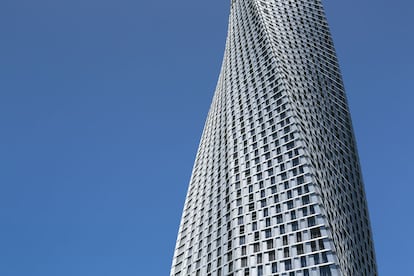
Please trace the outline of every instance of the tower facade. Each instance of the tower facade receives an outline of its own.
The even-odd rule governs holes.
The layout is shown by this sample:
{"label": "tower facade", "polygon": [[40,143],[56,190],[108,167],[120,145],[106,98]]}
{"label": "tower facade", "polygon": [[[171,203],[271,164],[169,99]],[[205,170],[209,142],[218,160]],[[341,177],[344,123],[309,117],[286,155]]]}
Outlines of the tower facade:
{"label": "tower facade", "polygon": [[232,0],[226,47],[220,75],[197,153],[181,220],[170,276],[259,276],[326,275],[366,276],[377,275],[376,264],[366,200],[348,106],[339,67],[321,0]]}

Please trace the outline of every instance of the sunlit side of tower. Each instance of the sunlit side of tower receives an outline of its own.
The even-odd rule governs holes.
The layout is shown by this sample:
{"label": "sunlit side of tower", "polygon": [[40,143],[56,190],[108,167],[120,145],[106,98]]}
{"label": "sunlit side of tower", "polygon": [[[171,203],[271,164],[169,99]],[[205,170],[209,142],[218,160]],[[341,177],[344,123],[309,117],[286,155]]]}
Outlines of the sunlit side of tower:
{"label": "sunlit side of tower", "polygon": [[224,58],[217,86],[204,129],[194,165],[180,226],[170,276],[194,275],[198,276],[337,275],[355,276],[364,275],[377,275],[371,230],[365,195],[349,111],[342,80],[329,29],[320,0],[232,0]]}

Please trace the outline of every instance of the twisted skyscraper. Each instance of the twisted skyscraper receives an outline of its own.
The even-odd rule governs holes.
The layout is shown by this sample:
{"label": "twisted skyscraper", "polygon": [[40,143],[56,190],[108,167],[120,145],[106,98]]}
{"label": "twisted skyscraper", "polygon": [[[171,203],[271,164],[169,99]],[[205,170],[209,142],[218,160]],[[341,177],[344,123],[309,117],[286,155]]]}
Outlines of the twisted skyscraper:
{"label": "twisted skyscraper", "polygon": [[329,29],[320,0],[232,0],[225,54],[217,86],[197,154],[182,217],[170,276],[205,276],[330,275],[365,276],[377,275],[370,223],[349,111],[339,68]]}

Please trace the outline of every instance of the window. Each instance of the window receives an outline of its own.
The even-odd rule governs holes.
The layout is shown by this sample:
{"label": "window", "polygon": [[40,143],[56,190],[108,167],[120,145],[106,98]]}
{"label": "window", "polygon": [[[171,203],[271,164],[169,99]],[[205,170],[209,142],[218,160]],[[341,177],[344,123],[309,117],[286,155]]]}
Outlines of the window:
{"label": "window", "polygon": [[296,233],[296,242],[301,242],[302,240],[302,233],[298,232],[300,233]]}
{"label": "window", "polygon": [[303,205],[309,204],[310,202],[310,200],[309,195],[306,195],[302,197],[302,201]]}
{"label": "window", "polygon": [[324,243],[324,242],[321,238],[319,241],[319,250],[323,250],[325,248]]}
{"label": "window", "polygon": [[268,252],[268,257],[269,261],[273,261],[277,258],[276,257],[275,251],[272,251]]}
{"label": "window", "polygon": [[309,207],[310,211],[311,214],[315,214],[315,209],[313,205]]}
{"label": "window", "polygon": [[270,238],[272,236],[272,232],[271,229],[266,229],[265,232],[265,238]]}
{"label": "window", "polygon": [[296,244],[297,255],[305,254],[304,253],[304,249],[303,244],[298,244],[297,246]]}
{"label": "window", "polygon": [[291,270],[292,269],[292,265],[291,260],[286,260],[284,261],[285,269],[286,270]]}
{"label": "window", "polygon": [[291,200],[287,202],[287,208],[290,209],[294,208],[294,204],[293,200]]}
{"label": "window", "polygon": [[281,211],[281,206],[282,205],[278,204],[274,207],[276,208],[276,213],[280,213]]}
{"label": "window", "polygon": [[320,263],[319,254],[315,254],[313,255],[314,259],[314,263],[315,265]]}
{"label": "window", "polygon": [[303,216],[307,216],[308,214],[308,212],[307,207],[303,207],[302,210]]}
{"label": "window", "polygon": [[277,263],[275,262],[276,263],[272,263],[272,273],[277,273]]}
{"label": "window", "polygon": [[290,256],[290,252],[289,247],[285,247],[287,248],[284,248],[284,257],[286,258]]}
{"label": "window", "polygon": [[242,259],[241,257],[241,267],[246,267],[247,265],[247,257],[243,257]]}
{"label": "window", "polygon": [[308,226],[310,227],[316,225],[316,222],[315,217],[311,217],[309,218],[308,219]]}
{"label": "window", "polygon": [[321,255],[322,253],[322,261],[323,263],[327,263],[328,261],[328,257],[326,252],[322,252]]}
{"label": "window", "polygon": [[253,245],[253,249],[254,253],[261,251],[260,250],[260,243],[256,243],[254,244]]}
{"label": "window", "polygon": [[253,187],[251,184],[248,188],[249,193],[252,193],[253,191]]}
{"label": "window", "polygon": [[316,241],[315,243],[315,241],[311,241],[311,248],[312,252],[317,251]]}
{"label": "window", "polygon": [[302,256],[300,260],[301,260],[301,267],[306,267],[307,265],[306,257],[304,256]]}
{"label": "window", "polygon": [[274,245],[273,240],[274,239],[271,239],[266,241],[267,247],[267,249],[272,249]]}
{"label": "window", "polygon": [[324,267],[320,267],[320,276],[332,276],[331,270],[329,266],[322,266]]}
{"label": "window", "polygon": [[240,245],[244,245],[245,243],[245,236],[240,236],[239,241],[240,239]]}
{"label": "window", "polygon": [[292,161],[292,165],[295,166],[299,165],[299,158],[294,158]]}
{"label": "window", "polygon": [[288,236],[286,235],[282,237],[282,239],[283,245],[287,245],[288,243]]}
{"label": "window", "polygon": [[239,229],[239,233],[242,234],[244,234],[245,230],[245,226],[243,225],[241,225]]}
{"label": "window", "polygon": [[318,228],[315,228],[311,229],[311,237],[312,239],[316,238],[321,237],[321,234],[319,226]]}
{"label": "window", "polygon": [[258,264],[262,263],[262,254],[258,254],[257,257],[257,262]]}
{"label": "window", "polygon": [[263,266],[258,266],[257,272],[257,276],[263,276]]}
{"label": "window", "polygon": [[281,223],[283,223],[283,216],[281,215],[277,215],[276,218],[278,224]]}
{"label": "window", "polygon": [[251,215],[252,222],[253,221],[257,219],[257,213],[256,212],[252,212]]}

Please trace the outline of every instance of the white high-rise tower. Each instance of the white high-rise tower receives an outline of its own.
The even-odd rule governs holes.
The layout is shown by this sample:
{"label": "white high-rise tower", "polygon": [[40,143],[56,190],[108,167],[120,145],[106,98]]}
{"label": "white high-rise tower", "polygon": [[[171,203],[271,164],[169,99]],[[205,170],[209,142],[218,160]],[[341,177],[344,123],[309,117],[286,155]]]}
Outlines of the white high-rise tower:
{"label": "white high-rise tower", "polygon": [[376,264],[366,200],[350,117],[342,80],[330,33],[320,0],[232,0],[225,54],[218,83],[202,136],[194,166],[178,235],[171,272],[171,276],[257,276],[330,275],[363,276],[377,275]]}

